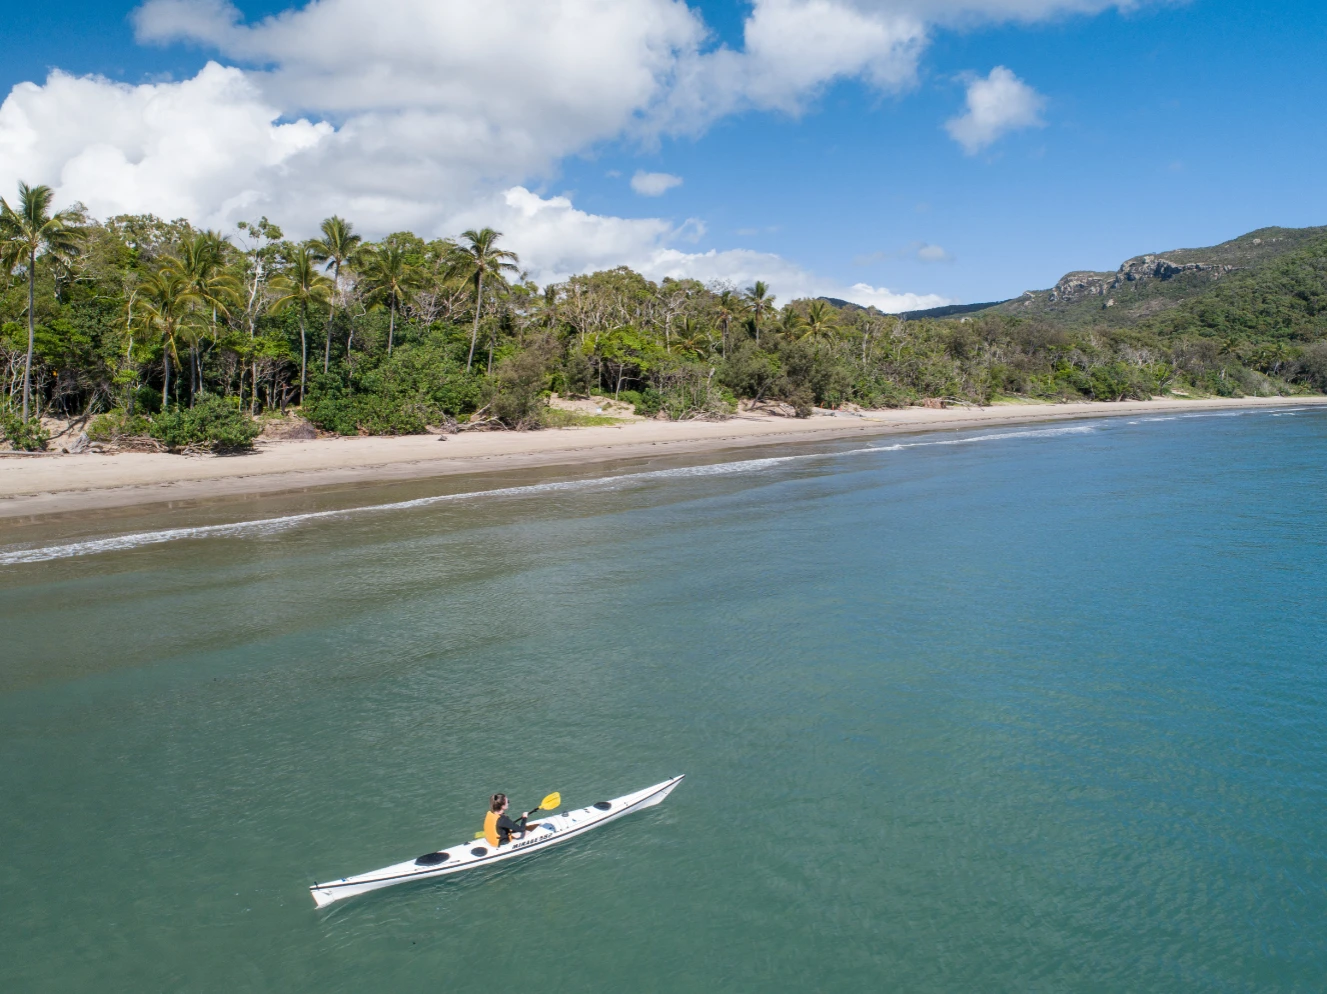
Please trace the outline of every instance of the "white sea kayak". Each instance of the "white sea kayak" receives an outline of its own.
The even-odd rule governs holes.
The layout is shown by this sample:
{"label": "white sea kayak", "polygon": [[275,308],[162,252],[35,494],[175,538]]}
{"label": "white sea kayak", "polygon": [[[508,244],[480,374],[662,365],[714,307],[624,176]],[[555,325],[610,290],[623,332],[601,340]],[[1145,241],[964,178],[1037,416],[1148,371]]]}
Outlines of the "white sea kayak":
{"label": "white sea kayak", "polygon": [[542,818],[528,830],[522,838],[496,848],[482,840],[466,842],[371,872],[326,883],[314,883],[310,889],[316,906],[320,908],[346,898],[408,882],[453,874],[537,851],[576,837],[625,815],[659,804],[684,778],[683,774],[655,785],[612,800]]}

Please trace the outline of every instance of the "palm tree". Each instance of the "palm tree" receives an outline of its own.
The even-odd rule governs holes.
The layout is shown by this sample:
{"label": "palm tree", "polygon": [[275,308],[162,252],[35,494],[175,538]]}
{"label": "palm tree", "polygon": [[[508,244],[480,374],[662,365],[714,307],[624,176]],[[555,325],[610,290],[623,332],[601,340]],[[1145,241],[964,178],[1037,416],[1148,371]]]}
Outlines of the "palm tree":
{"label": "palm tree", "polygon": [[503,273],[516,271],[519,258],[514,252],[494,248],[496,241],[502,237],[501,233],[487,227],[477,231],[471,228],[460,235],[470,244],[458,246],[459,264],[475,285],[475,303],[472,336],[467,363],[467,374],[471,370],[477,339],[483,299],[483,285],[486,276],[500,284],[505,282]]}
{"label": "palm tree", "polygon": [[308,243],[297,248],[286,271],[273,279],[271,285],[278,295],[269,308],[274,314],[295,306],[298,312],[301,341],[301,360],[300,403],[303,403],[306,382],[307,352],[306,326],[311,305],[326,305],[330,308],[335,290],[335,285],[332,279],[318,271],[319,256]]}
{"label": "palm tree", "polygon": [[419,273],[407,262],[405,250],[390,244],[366,250],[359,266],[359,272],[365,283],[368,301],[372,304],[388,307],[390,314],[389,327],[388,356],[392,354],[396,314],[418,282]]}
{"label": "palm tree", "polygon": [[712,350],[712,340],[708,330],[702,328],[693,317],[687,316],[682,321],[676,335],[676,348],[681,351],[690,352],[696,356],[700,357]]}
{"label": "palm tree", "polygon": [[787,339],[794,340],[799,339],[806,321],[798,310],[790,304],[783,307],[778,325],[779,329]]}
{"label": "palm tree", "polygon": [[761,321],[766,314],[773,309],[775,297],[769,292],[769,286],[762,281],[757,281],[746,290],[747,307],[751,315],[752,324],[755,330],[756,345],[759,346]]}
{"label": "palm tree", "polygon": [[817,299],[809,304],[805,318],[803,337],[810,337],[818,342],[822,338],[829,338],[837,328],[837,316],[831,305],[824,301]]}
{"label": "palm tree", "polygon": [[31,383],[31,369],[34,347],[35,315],[35,273],[37,258],[45,256],[57,260],[68,260],[77,253],[83,235],[78,226],[82,220],[82,213],[77,209],[67,209],[53,213],[49,211],[54,192],[46,185],[31,187],[20,181],[17,211],[0,196],[0,263],[8,274],[21,266],[26,270],[28,285],[28,335],[23,387],[22,417],[25,422],[29,418]]}
{"label": "palm tree", "polygon": [[145,279],[141,289],[142,304],[140,312],[142,324],[161,338],[163,345],[163,377],[162,406],[163,412],[168,405],[171,362],[172,358],[178,359],[177,342],[187,330],[187,322],[203,300],[193,288],[188,279],[172,268],[164,267]]}
{"label": "palm tree", "polygon": [[[352,224],[336,215],[324,220],[321,225],[322,238],[311,242],[309,246],[317,261],[326,262],[333,270],[334,290],[339,294],[341,290],[341,275],[343,266],[351,261],[360,248],[362,237],[354,232]],[[324,364],[324,375],[328,371],[330,363],[330,345],[335,307],[334,303],[329,312],[326,333]]]}
{"label": "palm tree", "polygon": [[137,297],[142,291],[136,274],[132,270],[124,281],[125,310],[124,325],[128,340],[125,356],[125,367],[118,372],[115,379],[116,384],[123,383],[128,389],[126,407],[130,417],[134,414],[135,391],[138,375],[137,367],[133,362],[134,334],[135,329],[134,308]]}
{"label": "palm tree", "polygon": [[735,317],[740,317],[746,306],[741,297],[731,289],[721,291],[718,300],[718,317],[722,335],[722,346],[723,356],[727,358],[730,321]]}
{"label": "palm tree", "polygon": [[[184,278],[194,293],[200,306],[211,308],[212,335],[215,340],[218,314],[228,316],[227,305],[239,299],[240,287],[234,277],[221,271],[229,244],[226,237],[214,231],[191,234],[181,241],[178,255],[165,258],[162,269],[168,269]],[[193,368],[190,385],[190,406],[194,405],[195,377],[201,390],[201,372],[196,338],[190,345],[190,355]]]}

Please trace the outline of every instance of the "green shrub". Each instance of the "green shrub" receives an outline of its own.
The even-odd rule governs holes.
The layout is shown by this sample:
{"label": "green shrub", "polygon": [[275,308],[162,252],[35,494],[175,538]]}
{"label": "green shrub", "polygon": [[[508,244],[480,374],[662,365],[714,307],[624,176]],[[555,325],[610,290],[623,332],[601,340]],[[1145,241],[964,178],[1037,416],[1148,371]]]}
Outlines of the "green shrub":
{"label": "green shrub", "polygon": [[437,405],[421,401],[389,396],[366,394],[355,398],[355,426],[372,435],[404,435],[425,433],[427,424],[442,421],[441,412]]}
{"label": "green shrub", "polygon": [[983,400],[987,402],[995,396],[1019,395],[1028,392],[1029,380],[1026,372],[1008,364],[996,362],[986,372],[986,380]]}
{"label": "green shrub", "polygon": [[1303,350],[1296,367],[1297,378],[1319,391],[1327,392],[1327,341],[1319,341],[1309,345]]}
{"label": "green shrub", "polygon": [[206,448],[219,452],[249,449],[261,430],[260,426],[225,398],[210,396],[203,399],[192,408],[178,408],[167,411],[153,418],[149,428],[149,434],[172,449],[194,446]]}
{"label": "green shrub", "polygon": [[44,451],[50,438],[48,431],[41,425],[39,418],[29,418],[26,422],[18,414],[8,413],[0,417],[0,426],[3,430],[3,437],[8,440],[13,448],[20,451]]}
{"label": "green shrub", "polygon": [[[686,382],[670,386],[656,393],[658,407],[648,402],[645,410],[638,406],[637,413],[646,416],[656,416],[661,410],[671,421],[708,415],[722,417],[733,413],[734,407],[731,397],[715,389],[707,389],[701,380],[700,385]],[[653,410],[651,414],[646,415],[646,410]]]}
{"label": "green shrub", "polygon": [[86,429],[86,433],[91,441],[106,442],[112,441],[118,434],[118,427],[122,419],[116,416],[122,412],[100,414],[91,419]]}
{"label": "green shrub", "polygon": [[391,358],[384,358],[376,365],[366,364],[353,373],[335,370],[328,374],[313,374],[299,413],[320,429],[350,436],[363,432],[375,435],[421,434],[429,424],[439,424],[477,407],[484,382],[478,374],[466,374],[438,342],[402,345]]}
{"label": "green shrub", "polygon": [[311,385],[300,408],[301,415],[320,429],[344,435],[353,435],[358,433],[359,409],[356,398],[346,385],[332,377],[318,377]]}
{"label": "green shrub", "polygon": [[615,399],[634,407],[640,404],[643,396],[640,391],[628,389],[625,389],[620,391]]}
{"label": "green shrub", "polygon": [[151,423],[149,418],[140,414],[129,416],[122,408],[93,417],[87,426],[86,433],[91,441],[110,442],[120,438],[149,435]]}
{"label": "green shrub", "polygon": [[813,414],[814,402],[814,397],[809,388],[804,386],[791,392],[788,397],[788,401],[795,409],[796,418],[808,418]]}
{"label": "green shrub", "polygon": [[1119,401],[1129,399],[1145,400],[1151,396],[1156,387],[1155,378],[1143,370],[1118,362],[1093,367],[1090,377],[1090,392],[1093,399],[1101,401]]}
{"label": "green shrub", "polygon": [[1066,399],[1080,399],[1082,395],[1090,395],[1092,390],[1092,381],[1089,374],[1075,366],[1065,366],[1055,371],[1053,378],[1053,390],[1057,390]]}
{"label": "green shrub", "polygon": [[661,414],[672,420],[701,416],[724,416],[732,413],[736,403],[730,390],[715,381],[716,368],[707,364],[688,361],[675,357],[651,370],[652,386],[641,393],[641,402],[635,407],[638,415],[652,417]]}
{"label": "green shrub", "polygon": [[541,427],[544,423],[542,415],[547,408],[547,389],[551,374],[551,366],[556,347],[551,339],[541,339],[533,342],[523,351],[504,359],[499,363],[490,386],[488,412],[508,427],[521,429]]}
{"label": "green shrub", "polygon": [[665,402],[664,395],[659,391],[651,387],[638,393],[638,399],[634,401],[635,413],[639,416],[650,418],[655,417],[663,407]]}

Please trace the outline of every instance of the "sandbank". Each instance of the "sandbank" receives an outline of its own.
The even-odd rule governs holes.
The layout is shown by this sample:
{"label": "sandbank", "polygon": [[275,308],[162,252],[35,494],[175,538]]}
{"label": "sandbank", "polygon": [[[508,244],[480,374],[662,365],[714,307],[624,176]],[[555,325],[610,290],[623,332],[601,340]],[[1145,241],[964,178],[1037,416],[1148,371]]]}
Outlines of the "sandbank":
{"label": "sandbank", "polygon": [[388,482],[542,467],[568,467],[615,460],[712,453],[744,447],[802,443],[865,435],[965,429],[1113,416],[1327,404],[1327,397],[1293,397],[1042,404],[1001,404],[983,408],[907,409],[824,413],[803,420],[748,414],[717,422],[635,420],[618,425],[522,432],[469,432],[447,436],[360,437],[304,440],[259,441],[253,453],[227,456],[190,456],[156,453],[53,455],[0,458],[0,519],[12,519],[240,495],[275,494],[355,483]]}

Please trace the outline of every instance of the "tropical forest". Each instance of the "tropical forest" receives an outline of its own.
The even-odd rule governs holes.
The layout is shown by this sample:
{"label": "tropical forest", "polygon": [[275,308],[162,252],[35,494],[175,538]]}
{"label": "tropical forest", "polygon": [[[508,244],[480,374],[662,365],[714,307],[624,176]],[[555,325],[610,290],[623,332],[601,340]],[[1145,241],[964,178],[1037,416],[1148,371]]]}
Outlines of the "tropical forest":
{"label": "tropical forest", "polygon": [[578,275],[539,287],[523,272],[518,252],[490,227],[430,241],[405,231],[371,241],[344,217],[327,217],[316,237],[297,241],[264,216],[222,232],[143,214],[94,219],[79,205],[56,210],[50,188],[20,185],[16,197],[0,199],[0,247],[6,281],[0,299],[0,426],[13,449],[40,449],[48,443],[47,419],[81,419],[93,440],[149,440],[172,451],[245,449],[271,419],[294,417],[320,432],[348,435],[571,426],[606,419],[550,405],[550,398],[610,397],[642,417],[720,419],[754,407],[797,417],[828,409],[998,403],[1290,394],[1327,389],[1327,230],[1265,229],[1213,248],[1139,257],[1112,273],[1070,273],[1055,288],[992,304],[895,315],[828,298],[780,300],[777,287],[649,279],[627,268]]}

